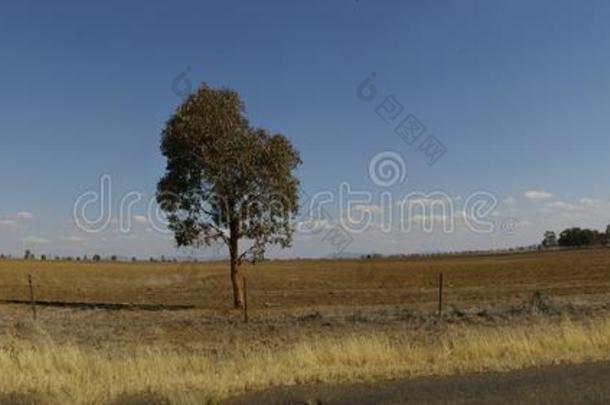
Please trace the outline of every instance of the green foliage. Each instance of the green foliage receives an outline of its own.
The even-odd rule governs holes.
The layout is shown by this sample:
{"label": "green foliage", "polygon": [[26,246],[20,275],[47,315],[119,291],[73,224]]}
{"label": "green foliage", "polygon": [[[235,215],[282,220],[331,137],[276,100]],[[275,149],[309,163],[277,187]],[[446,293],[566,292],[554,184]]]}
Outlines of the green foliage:
{"label": "green foliage", "polygon": [[[244,107],[238,93],[227,89],[213,89],[203,85],[181,105],[167,123],[162,135],[161,151],[167,160],[166,173],[158,184],[157,200],[161,208],[168,214],[169,226],[174,233],[178,246],[193,246],[208,245],[218,241],[223,242],[228,246],[232,260],[250,259],[254,261],[263,257],[266,245],[275,244],[285,247],[290,245],[294,231],[291,219],[298,210],[298,191],[299,183],[293,172],[301,162],[299,155],[285,136],[271,133],[264,129],[251,127],[244,115]],[[249,241],[249,248],[239,255],[237,242],[241,239]]]}
{"label": "green foliage", "polygon": [[607,241],[607,234],[598,232],[597,230],[583,229],[576,227],[575,228],[565,229],[560,235],[558,242],[561,247],[577,247],[597,245],[606,245]]}

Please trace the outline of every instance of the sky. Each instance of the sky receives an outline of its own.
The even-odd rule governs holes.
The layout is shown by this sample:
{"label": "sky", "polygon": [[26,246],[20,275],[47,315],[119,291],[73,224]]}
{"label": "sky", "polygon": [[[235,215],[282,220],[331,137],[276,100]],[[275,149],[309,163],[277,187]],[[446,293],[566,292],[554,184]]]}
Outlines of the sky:
{"label": "sky", "polygon": [[[269,250],[271,257],[325,257],[336,254],[407,253],[501,248],[539,243],[544,231],[576,226],[604,229],[610,221],[609,152],[610,103],[610,3],[602,1],[388,1],[299,1],[197,1],[15,2],[3,4],[0,13],[0,185],[0,252],[20,256],[25,249],[51,255],[116,254],[123,257],[194,255],[217,257],[226,254],[223,248],[177,250],[153,204],[149,205],[165,166],[158,146],[163,125],[182,100],[201,83],[238,90],[245,103],[247,116],[253,124],[286,135],[300,152],[303,162],[297,173],[307,197],[332,196],[318,216],[300,215],[293,248]],[[417,131],[399,136],[401,124],[415,122]],[[345,186],[362,200],[356,203],[340,195]],[[404,208],[421,203],[420,212],[400,215]],[[444,201],[445,212],[430,211],[435,201]],[[110,190],[102,207],[102,183]]]}

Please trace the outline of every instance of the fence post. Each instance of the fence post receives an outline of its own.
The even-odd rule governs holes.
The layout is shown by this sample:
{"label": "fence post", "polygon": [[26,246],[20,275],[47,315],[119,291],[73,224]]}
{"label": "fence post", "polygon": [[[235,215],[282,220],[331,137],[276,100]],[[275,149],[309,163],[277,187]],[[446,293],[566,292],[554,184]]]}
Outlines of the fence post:
{"label": "fence post", "polygon": [[244,323],[248,323],[249,319],[248,314],[248,302],[247,285],[247,281],[245,276],[243,277],[244,301]]}
{"label": "fence post", "polygon": [[30,275],[29,273],[28,278],[30,294],[30,300],[33,316],[34,321],[38,320],[37,319],[36,304],[35,300],[33,282],[31,273]]}
{"label": "fence post", "polygon": [[438,303],[438,314],[439,318],[442,318],[443,300],[443,274],[442,271],[439,275],[439,284]]}

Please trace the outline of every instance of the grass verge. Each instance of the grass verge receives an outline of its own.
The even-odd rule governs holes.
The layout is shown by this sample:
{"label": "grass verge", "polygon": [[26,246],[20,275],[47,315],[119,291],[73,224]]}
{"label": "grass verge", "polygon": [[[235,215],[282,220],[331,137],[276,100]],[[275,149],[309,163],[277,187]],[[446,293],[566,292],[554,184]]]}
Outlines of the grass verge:
{"label": "grass verge", "polygon": [[502,371],[541,365],[610,359],[610,318],[585,323],[540,321],[527,326],[509,327],[456,327],[425,342],[411,337],[395,338],[379,333],[339,338],[325,338],[302,340],[282,349],[251,352],[246,346],[227,346],[226,352],[213,357],[204,356],[194,351],[175,350],[162,345],[148,346],[89,348],[53,341],[40,332],[42,338],[26,340],[8,336],[0,340],[0,403],[7,398],[30,398],[30,402],[88,404],[126,403],[183,404],[213,402],[247,391],[280,385],[315,383],[342,383],[372,381],[377,379],[434,375],[448,375],[467,372]]}

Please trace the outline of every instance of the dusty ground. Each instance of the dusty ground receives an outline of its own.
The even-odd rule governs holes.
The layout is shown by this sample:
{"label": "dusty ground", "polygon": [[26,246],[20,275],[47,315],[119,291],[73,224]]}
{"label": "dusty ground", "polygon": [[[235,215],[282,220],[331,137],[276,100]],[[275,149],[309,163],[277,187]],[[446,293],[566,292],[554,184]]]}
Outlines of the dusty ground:
{"label": "dusty ground", "polygon": [[[568,316],[579,319],[601,316],[610,309],[610,249],[542,253],[401,260],[364,260],[334,261],[326,260],[269,262],[245,269],[249,284],[250,324],[242,324],[243,314],[232,310],[226,263],[192,264],[41,262],[0,261],[0,300],[28,302],[27,274],[33,274],[36,300],[60,303],[78,303],[73,307],[37,306],[39,324],[56,338],[87,344],[98,342],[130,342],[135,334],[141,342],[166,342],[184,346],[203,343],[211,351],[231,340],[244,340],[252,344],[280,346],[287,341],[314,336],[364,332],[373,330],[399,334],[439,330],[453,323],[491,325],[526,321],[533,316]],[[22,304],[0,304],[0,334],[31,318],[30,307]],[[445,281],[445,322],[439,323],[436,317],[438,272],[443,272]],[[120,306],[96,308],[87,304],[138,304],[142,306],[127,310]],[[532,298],[539,292],[541,299]]]}
{"label": "dusty ground", "polygon": [[[589,297],[610,293],[610,249],[498,255],[491,256],[393,260],[340,260],[272,261],[245,268],[244,272],[248,278],[250,300],[253,308],[305,308],[315,306],[349,306],[394,305],[408,306],[414,309],[431,309],[435,308],[438,273],[443,272],[446,280],[447,302],[462,306],[479,305],[483,303],[514,303],[532,295],[535,290],[549,296]],[[37,297],[43,300],[81,302],[162,304],[169,305],[191,305],[203,309],[226,309],[230,306],[228,268],[226,263],[191,264],[0,261],[0,299],[28,299],[27,274],[32,274],[35,280]]]}

